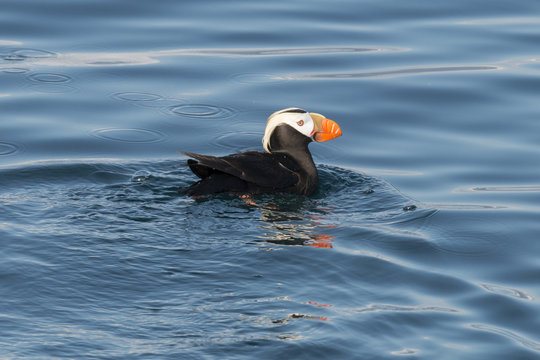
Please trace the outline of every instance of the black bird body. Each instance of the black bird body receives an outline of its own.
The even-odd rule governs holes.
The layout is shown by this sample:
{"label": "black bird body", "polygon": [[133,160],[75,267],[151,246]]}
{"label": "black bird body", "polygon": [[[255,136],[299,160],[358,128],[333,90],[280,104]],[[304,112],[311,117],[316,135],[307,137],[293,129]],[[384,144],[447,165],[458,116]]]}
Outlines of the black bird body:
{"label": "black bird body", "polygon": [[[220,157],[184,152],[181,152],[189,157],[187,164],[194,174],[198,176],[200,180],[181,191],[188,196],[199,196],[227,192],[247,194],[256,194],[270,192],[292,193],[309,196],[317,190],[318,184],[318,176],[316,167],[308,148],[309,143],[313,142],[313,137],[304,134],[308,131],[315,134],[315,129],[302,129],[303,133],[299,132],[290,121],[283,123],[273,124],[269,132],[270,120],[275,115],[289,116],[300,114],[310,116],[307,112],[294,108],[275,113],[269,118],[269,124],[263,142],[266,152],[248,151]],[[305,122],[301,119],[298,126],[303,126]],[[333,137],[341,135],[341,131],[338,126],[339,134]]]}

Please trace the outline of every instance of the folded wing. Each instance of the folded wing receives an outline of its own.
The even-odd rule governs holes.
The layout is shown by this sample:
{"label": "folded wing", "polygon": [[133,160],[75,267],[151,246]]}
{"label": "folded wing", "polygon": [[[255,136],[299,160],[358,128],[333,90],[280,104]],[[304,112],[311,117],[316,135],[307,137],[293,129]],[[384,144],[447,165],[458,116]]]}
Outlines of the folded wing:
{"label": "folded wing", "polygon": [[295,172],[299,167],[290,157],[283,153],[266,153],[254,151],[239,153],[221,157],[184,152],[181,153],[199,161],[188,160],[188,164],[193,172],[202,179],[209,177],[217,172],[224,173],[264,188],[280,189],[284,189],[294,185],[298,182],[299,178]]}

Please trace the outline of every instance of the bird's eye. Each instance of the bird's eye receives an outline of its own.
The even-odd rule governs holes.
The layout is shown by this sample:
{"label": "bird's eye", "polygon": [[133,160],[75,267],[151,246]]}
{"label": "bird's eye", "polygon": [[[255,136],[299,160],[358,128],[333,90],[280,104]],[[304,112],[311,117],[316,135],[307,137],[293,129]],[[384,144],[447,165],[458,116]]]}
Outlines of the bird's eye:
{"label": "bird's eye", "polygon": [[304,124],[304,120],[300,120],[298,121],[297,122],[298,127],[299,126],[303,126]]}

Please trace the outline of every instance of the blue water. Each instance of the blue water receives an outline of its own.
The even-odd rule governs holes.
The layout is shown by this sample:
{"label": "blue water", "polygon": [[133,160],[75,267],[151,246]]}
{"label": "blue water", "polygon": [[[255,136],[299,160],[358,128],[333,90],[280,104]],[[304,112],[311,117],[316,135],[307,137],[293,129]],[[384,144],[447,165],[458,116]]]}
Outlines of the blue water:
{"label": "blue water", "polygon": [[[144,1],[74,1],[2,0],[0,20],[0,358],[83,359],[540,359],[540,2],[532,0],[498,1]],[[259,195],[255,207],[230,194],[195,200],[178,195],[178,189],[195,181],[178,150],[220,155],[260,148],[266,119],[272,112],[292,105],[321,113],[341,124],[343,137],[310,147],[320,172],[320,187],[315,196]]]}

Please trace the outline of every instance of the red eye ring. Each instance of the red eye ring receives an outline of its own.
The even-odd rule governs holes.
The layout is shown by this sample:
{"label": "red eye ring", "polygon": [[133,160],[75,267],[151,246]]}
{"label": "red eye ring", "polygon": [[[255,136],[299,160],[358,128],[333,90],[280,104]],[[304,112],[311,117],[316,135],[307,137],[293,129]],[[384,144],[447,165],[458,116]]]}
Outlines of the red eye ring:
{"label": "red eye ring", "polygon": [[298,127],[299,126],[303,126],[304,124],[304,120],[300,120],[298,121],[297,122]]}

